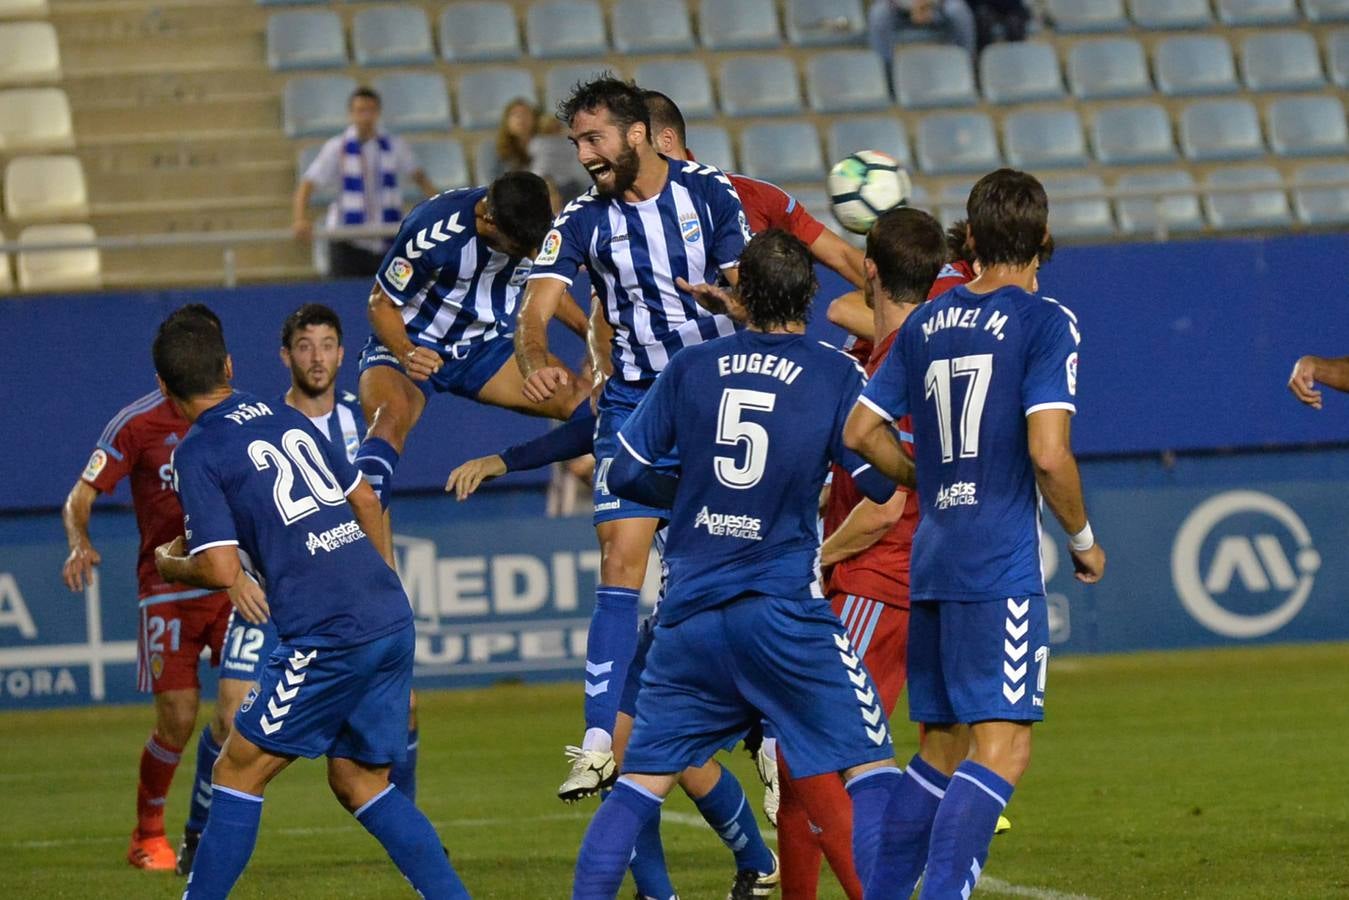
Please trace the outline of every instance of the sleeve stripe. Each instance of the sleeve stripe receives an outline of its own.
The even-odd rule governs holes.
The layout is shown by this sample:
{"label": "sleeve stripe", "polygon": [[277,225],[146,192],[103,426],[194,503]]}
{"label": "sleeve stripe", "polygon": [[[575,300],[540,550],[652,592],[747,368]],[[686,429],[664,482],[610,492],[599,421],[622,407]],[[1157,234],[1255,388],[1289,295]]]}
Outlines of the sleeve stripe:
{"label": "sleeve stripe", "polygon": [[552,279],[561,281],[569,286],[573,283],[572,279],[557,273],[544,273],[531,274],[527,279],[529,281],[540,279]]}
{"label": "sleeve stripe", "polygon": [[96,446],[109,454],[114,459],[120,463],[124,458],[124,455],[118,451],[110,444],[100,440]]}
{"label": "sleeve stripe", "polygon": [[632,456],[642,464],[649,467],[653,467],[653,464],[636,451],[631,446],[620,431],[617,435],[619,441],[628,452]]}
{"label": "sleeve stripe", "polygon": [[860,403],[865,405],[888,422],[894,423],[894,417],[876,403],[864,395],[860,395],[858,399]]}
{"label": "sleeve stripe", "polygon": [[208,549],[224,546],[238,546],[239,542],[235,539],[226,539],[228,540],[212,541],[189,550],[189,556],[194,556]]}
{"label": "sleeve stripe", "polygon": [[733,268],[738,268],[739,264],[739,259],[735,260],[735,261],[723,264],[719,266],[719,269],[723,271]]}
{"label": "sleeve stripe", "polygon": [[156,390],[141,397],[121,409],[108,423],[99,439],[99,444],[111,444],[115,437],[129,421],[137,415],[149,411],[163,401],[163,396]]}
{"label": "sleeve stripe", "polygon": [[344,497],[349,496],[352,492],[356,490],[363,480],[363,474],[358,470],[355,478],[349,487],[344,492]]}
{"label": "sleeve stripe", "polygon": [[870,463],[865,463],[850,473],[850,476],[855,479],[861,474],[872,467]]}
{"label": "sleeve stripe", "polygon": [[397,307],[401,307],[405,306],[404,301],[398,297],[384,281],[384,267],[375,276],[375,283],[381,288],[387,299]]}
{"label": "sleeve stripe", "polygon": [[1068,411],[1074,415],[1077,409],[1073,403],[1065,402],[1048,402],[1033,405],[1025,411],[1025,415],[1028,416],[1039,411],[1059,409]]}

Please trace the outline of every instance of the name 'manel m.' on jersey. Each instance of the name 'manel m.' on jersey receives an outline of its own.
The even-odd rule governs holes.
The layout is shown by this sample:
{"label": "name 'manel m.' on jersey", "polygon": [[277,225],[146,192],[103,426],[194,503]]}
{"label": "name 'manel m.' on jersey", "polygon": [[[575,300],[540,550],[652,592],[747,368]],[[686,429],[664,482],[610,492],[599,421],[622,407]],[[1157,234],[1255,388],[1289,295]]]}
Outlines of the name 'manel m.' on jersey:
{"label": "name 'manel m.' on jersey", "polygon": [[745,212],[729,178],[714,167],[666,158],[669,171],[665,186],[657,196],[635,203],[598,197],[593,189],[567,204],[547,235],[529,278],[556,278],[570,285],[581,267],[586,267],[613,331],[613,361],[615,377],[628,382],[646,382],[658,375],[678,350],[733,333],[736,327],[727,317],[711,314],[674,285],[677,277],[694,285],[715,282],[721,270],[735,267],[750,236]]}
{"label": "name 'manel m.' on jersey", "polygon": [[1038,491],[1028,451],[1026,417],[1038,411],[1056,409],[1075,413],[1079,333],[1074,313],[1056,302],[1010,286],[980,295],[961,285],[914,311],[902,325],[892,350],[863,393],[861,402],[889,420],[912,416],[921,517],[913,542],[910,594],[913,600],[981,601],[1044,594],[1040,557]]}

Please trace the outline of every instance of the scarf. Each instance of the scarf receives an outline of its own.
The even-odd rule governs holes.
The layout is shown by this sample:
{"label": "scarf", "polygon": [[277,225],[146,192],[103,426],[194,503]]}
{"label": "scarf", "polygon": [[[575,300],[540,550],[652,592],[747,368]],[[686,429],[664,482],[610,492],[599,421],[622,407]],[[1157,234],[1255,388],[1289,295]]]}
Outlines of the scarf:
{"label": "scarf", "polygon": [[[343,225],[357,226],[366,224],[365,189],[361,145],[354,126],[349,126],[343,134],[344,142],[342,165],[342,189],[339,199]],[[376,138],[379,148],[378,167],[380,182],[381,223],[396,224],[402,220],[402,207],[395,158],[388,135],[380,131]]]}

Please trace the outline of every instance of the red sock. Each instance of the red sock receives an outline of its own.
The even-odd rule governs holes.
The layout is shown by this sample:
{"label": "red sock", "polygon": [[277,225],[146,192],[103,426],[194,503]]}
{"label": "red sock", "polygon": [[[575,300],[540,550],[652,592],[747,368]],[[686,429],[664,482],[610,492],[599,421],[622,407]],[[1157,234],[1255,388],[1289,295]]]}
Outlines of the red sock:
{"label": "red sock", "polygon": [[816,900],[821,864],[823,856],[812,830],[804,805],[795,790],[795,783],[779,748],[777,756],[779,787],[779,806],[777,822],[778,846],[781,868],[781,888],[783,900]]}
{"label": "red sock", "polygon": [[[852,859],[852,813],[851,800],[837,775],[829,774],[800,779],[793,778],[782,754],[780,743],[778,752],[780,796],[789,790],[781,786],[789,783],[794,803],[804,811],[809,835],[817,850],[812,856],[814,877],[802,897],[814,898],[818,879],[820,851],[827,860],[845,894],[852,900],[861,900],[864,893]],[[787,876],[786,855],[783,851],[783,892],[787,896]],[[779,848],[783,850],[782,822],[780,805],[779,816]]]}
{"label": "red sock", "polygon": [[142,838],[164,834],[164,809],[168,791],[181,756],[181,748],[172,747],[156,734],[152,734],[142,750],[137,791],[137,831]]}

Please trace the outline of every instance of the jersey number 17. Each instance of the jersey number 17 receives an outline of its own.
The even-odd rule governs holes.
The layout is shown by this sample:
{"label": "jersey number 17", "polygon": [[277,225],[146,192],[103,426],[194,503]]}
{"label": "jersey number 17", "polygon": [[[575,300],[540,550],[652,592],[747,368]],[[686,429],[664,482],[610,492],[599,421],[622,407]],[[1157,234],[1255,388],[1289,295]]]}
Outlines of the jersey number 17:
{"label": "jersey number 17", "polygon": [[924,376],[925,398],[934,400],[943,463],[951,463],[955,457],[953,433],[953,380],[959,377],[969,380],[959,418],[960,458],[978,458],[980,427],[993,369],[993,354],[976,354],[952,359],[933,359]]}

